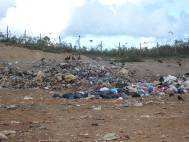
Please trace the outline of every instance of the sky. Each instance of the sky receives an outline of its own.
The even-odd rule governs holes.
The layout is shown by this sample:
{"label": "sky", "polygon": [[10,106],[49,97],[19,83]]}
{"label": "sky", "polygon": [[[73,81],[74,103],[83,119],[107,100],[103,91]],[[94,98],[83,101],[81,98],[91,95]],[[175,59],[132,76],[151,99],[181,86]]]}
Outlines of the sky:
{"label": "sky", "polygon": [[[94,46],[103,41],[104,45],[108,47],[113,46],[117,46],[120,41],[122,45],[137,46],[140,42],[144,46],[155,46],[157,41],[160,42],[170,42],[171,40],[188,38],[189,34],[189,0],[117,0],[0,0],[0,30],[5,31],[7,24],[11,30],[17,33],[23,33],[26,29],[28,34],[34,35],[38,35],[41,33],[55,38],[60,35],[65,41],[73,43],[77,40],[77,36],[81,34],[81,40],[83,45]],[[90,39],[94,39],[92,43]]]}

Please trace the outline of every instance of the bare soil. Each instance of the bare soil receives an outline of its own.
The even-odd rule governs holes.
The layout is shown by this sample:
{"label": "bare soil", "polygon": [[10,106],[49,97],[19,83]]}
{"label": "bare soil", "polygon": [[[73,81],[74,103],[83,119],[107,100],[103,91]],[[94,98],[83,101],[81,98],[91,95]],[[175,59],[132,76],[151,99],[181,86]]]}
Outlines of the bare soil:
{"label": "bare soil", "polygon": [[[9,141],[12,142],[54,142],[90,142],[103,141],[103,136],[108,133],[115,133],[119,138],[113,141],[118,142],[125,141],[132,142],[189,142],[189,95],[184,96],[185,102],[180,102],[175,98],[177,97],[157,99],[152,98],[145,101],[144,106],[138,107],[122,107],[125,103],[124,101],[112,100],[83,100],[71,101],[59,99],[54,99],[45,92],[41,90],[0,90],[0,104],[12,105],[16,105],[19,107],[14,109],[0,109],[0,131],[9,130],[13,130],[17,133],[9,136]],[[24,96],[30,96],[34,98],[31,100],[24,100]],[[101,109],[94,109],[99,107],[101,105]]]}

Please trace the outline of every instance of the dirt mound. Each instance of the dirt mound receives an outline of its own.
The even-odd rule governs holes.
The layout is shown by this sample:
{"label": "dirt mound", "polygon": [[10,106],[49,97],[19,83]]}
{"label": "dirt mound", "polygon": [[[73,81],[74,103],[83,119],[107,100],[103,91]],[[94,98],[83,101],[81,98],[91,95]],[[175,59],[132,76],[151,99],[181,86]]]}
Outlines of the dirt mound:
{"label": "dirt mound", "polygon": [[[31,50],[19,47],[13,46],[9,46],[1,44],[0,45],[0,60],[9,61],[24,61],[22,60],[30,61],[34,61],[39,60],[43,58],[49,59],[64,60],[66,56],[68,56],[72,54],[66,53],[62,53],[58,54],[54,53],[49,53],[37,50]],[[84,56],[82,56],[83,61],[84,60],[88,60],[88,58]]]}

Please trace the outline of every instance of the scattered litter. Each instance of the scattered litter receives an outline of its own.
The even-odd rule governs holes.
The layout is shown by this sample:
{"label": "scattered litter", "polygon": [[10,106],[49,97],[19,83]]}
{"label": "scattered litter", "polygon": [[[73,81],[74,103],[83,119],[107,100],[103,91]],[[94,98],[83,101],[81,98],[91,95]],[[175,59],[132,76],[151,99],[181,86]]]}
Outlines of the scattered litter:
{"label": "scattered litter", "polygon": [[37,82],[41,82],[39,83],[43,82],[43,81],[45,77],[44,73],[41,71],[40,70],[37,74],[36,78]]}
{"label": "scattered litter", "polygon": [[[17,67],[13,64],[9,63],[4,63],[1,68],[0,75],[0,84],[1,88],[25,89],[32,88],[40,88],[46,90],[54,91],[50,93],[52,97],[56,98],[73,99],[112,99],[117,99],[121,100],[126,99],[130,96],[133,97],[147,97],[151,95],[155,95],[160,96],[175,94],[185,94],[189,92],[189,80],[186,78],[178,78],[174,76],[170,75],[166,76],[162,76],[151,82],[147,82],[146,80],[140,80],[136,82],[130,83],[128,73],[129,75],[129,69],[124,68],[118,69],[114,68],[113,66],[107,67],[97,64],[88,62],[76,61],[65,62],[59,63],[55,61],[54,62],[46,59],[43,59],[34,63],[33,64],[33,68],[29,70],[25,71]],[[63,94],[58,92],[61,90],[65,90],[67,89],[71,90],[67,93]],[[33,99],[29,97],[26,97],[23,99],[28,100]],[[136,104],[137,106],[141,106],[141,104]]]}
{"label": "scattered litter", "polygon": [[141,103],[137,102],[132,106],[138,107],[142,107],[144,105]]}
{"label": "scattered litter", "polygon": [[5,130],[0,132],[1,133],[7,136],[9,135],[13,135],[16,134],[16,131],[10,130]]}
{"label": "scattered litter", "polygon": [[75,81],[77,77],[71,74],[67,74],[69,75],[65,75],[64,78],[66,82],[71,82]]}
{"label": "scattered litter", "polygon": [[25,95],[24,100],[32,100],[34,99],[30,96],[26,96]]}
{"label": "scattered litter", "polygon": [[93,110],[98,110],[98,111],[102,110],[102,106],[96,106],[98,107],[94,106],[93,105]]}

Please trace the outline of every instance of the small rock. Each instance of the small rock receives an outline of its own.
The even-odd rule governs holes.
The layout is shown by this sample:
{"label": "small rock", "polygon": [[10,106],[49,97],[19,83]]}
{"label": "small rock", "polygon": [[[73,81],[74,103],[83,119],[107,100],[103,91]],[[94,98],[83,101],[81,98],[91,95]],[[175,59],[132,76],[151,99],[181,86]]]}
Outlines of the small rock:
{"label": "small rock", "polygon": [[163,134],[161,137],[161,139],[165,139],[167,137]]}
{"label": "small rock", "polygon": [[89,134],[87,133],[83,134],[79,134],[79,136],[87,138],[90,138]]}
{"label": "small rock", "polygon": [[93,110],[98,110],[98,111],[102,109],[102,107],[100,106],[96,106],[98,107],[93,106]]}
{"label": "small rock", "polygon": [[30,96],[26,96],[25,95],[24,100],[32,100],[34,99]]}
{"label": "small rock", "polygon": [[116,100],[124,100],[122,99],[124,98],[120,97]]}
{"label": "small rock", "polygon": [[42,83],[45,77],[45,74],[41,71],[40,71],[37,73],[36,80],[41,83],[41,81]]}
{"label": "small rock", "polygon": [[99,91],[104,92],[105,91],[109,91],[110,89],[106,87],[103,87],[102,89],[101,87]]}
{"label": "small rock", "polygon": [[15,121],[11,121],[11,124],[20,124],[22,122]]}
{"label": "small rock", "polygon": [[129,107],[129,104],[126,103],[121,106],[125,108]]}
{"label": "small rock", "polygon": [[184,99],[179,95],[178,94],[177,99],[180,101],[184,101]]}
{"label": "small rock", "polygon": [[109,134],[105,134],[103,137],[103,140],[107,141],[116,140],[119,138],[116,136],[116,133],[107,133]]}
{"label": "small rock", "polygon": [[141,118],[150,118],[150,115],[141,115]]}
{"label": "small rock", "polygon": [[5,108],[13,110],[17,109],[19,107],[16,105],[7,105],[9,106],[5,106]]}
{"label": "small rock", "polygon": [[183,136],[184,139],[189,139],[189,135],[185,135],[187,136]]}
{"label": "small rock", "polygon": [[121,134],[120,139],[121,140],[129,140],[130,139],[129,135],[125,134]]}
{"label": "small rock", "polygon": [[49,87],[44,87],[45,90],[49,90]]}
{"label": "small rock", "polygon": [[90,125],[95,126],[99,126],[99,124],[97,123],[93,123]]}
{"label": "small rock", "polygon": [[189,80],[188,80],[183,83],[183,84],[186,89],[189,89]]}
{"label": "small rock", "polygon": [[77,78],[77,77],[71,74],[67,74],[69,75],[65,75],[64,78],[66,82],[72,82],[76,80]]}
{"label": "small rock", "polygon": [[42,125],[38,128],[42,130],[47,130],[48,129],[47,126],[43,125]]}
{"label": "small rock", "polygon": [[8,140],[8,138],[5,134],[1,133],[0,134],[0,142],[3,140]]}
{"label": "small rock", "polygon": [[0,63],[0,69],[4,69],[5,67],[5,65]]}
{"label": "small rock", "polygon": [[16,134],[16,131],[10,130],[5,130],[0,132],[1,133],[7,136],[8,135]]}
{"label": "small rock", "polygon": [[119,70],[119,74],[124,76],[127,77],[129,72],[126,68],[123,68]]}
{"label": "small rock", "polygon": [[95,97],[95,95],[90,95],[84,99],[88,99],[86,100],[90,99],[94,99]]}
{"label": "small rock", "polygon": [[60,73],[56,74],[55,76],[57,80],[58,81],[62,81],[63,77],[64,76]]}
{"label": "small rock", "polygon": [[51,91],[49,94],[54,98],[62,98],[62,95],[58,92]]}
{"label": "small rock", "polygon": [[138,107],[142,107],[143,105],[144,104],[138,102],[136,103],[132,106]]}

